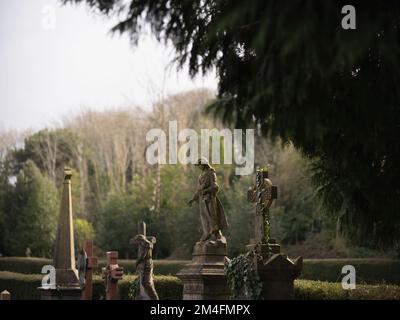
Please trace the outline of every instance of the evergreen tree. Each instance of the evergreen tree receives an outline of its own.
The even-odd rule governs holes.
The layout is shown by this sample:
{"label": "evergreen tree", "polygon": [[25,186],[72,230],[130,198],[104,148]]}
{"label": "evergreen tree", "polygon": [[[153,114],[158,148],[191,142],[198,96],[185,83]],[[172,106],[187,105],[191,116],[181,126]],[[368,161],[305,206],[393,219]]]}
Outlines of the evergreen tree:
{"label": "evergreen tree", "polygon": [[315,179],[327,207],[341,218],[349,237],[373,245],[394,246],[400,239],[400,190],[397,182],[400,177],[400,145],[397,140],[400,135],[400,58],[400,7],[398,1],[352,1],[356,11],[356,30],[344,30],[341,25],[343,7],[348,1],[326,0],[251,0],[247,1],[189,0],[63,0],[63,2],[85,2],[106,15],[118,15],[123,18],[112,30],[129,34],[134,42],[138,40],[143,22],[147,22],[160,40],[171,41],[175,47],[180,64],[188,62],[191,74],[207,71],[215,67],[219,77],[218,99],[213,105],[213,110],[238,127],[257,125],[262,131],[292,141],[294,145],[315,161]]}
{"label": "evergreen tree", "polygon": [[12,203],[11,210],[7,213],[6,224],[6,235],[5,240],[6,246],[12,255],[24,255],[27,247],[31,249],[32,254],[38,256],[49,256],[52,250],[55,234],[56,224],[56,220],[58,209],[58,196],[57,191],[53,184],[45,177],[40,172],[32,160],[28,160],[23,166],[17,177],[17,181],[11,195]]}

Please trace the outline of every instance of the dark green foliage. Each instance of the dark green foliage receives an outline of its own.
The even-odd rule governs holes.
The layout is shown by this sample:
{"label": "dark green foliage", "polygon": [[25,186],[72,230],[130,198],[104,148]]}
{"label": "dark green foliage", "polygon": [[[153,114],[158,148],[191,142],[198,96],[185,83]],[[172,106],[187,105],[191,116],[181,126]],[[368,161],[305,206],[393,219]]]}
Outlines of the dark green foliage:
{"label": "dark green foliage", "polygon": [[119,251],[120,258],[129,257],[130,251],[131,253],[134,249],[133,245],[129,245],[129,240],[135,236],[135,232],[139,221],[145,220],[146,215],[149,211],[145,207],[141,207],[137,200],[138,197],[131,194],[116,194],[110,196],[109,199],[99,211],[95,220],[95,225],[97,232],[97,242],[100,247],[107,251],[115,250]]}
{"label": "dark green foliage", "polygon": [[245,245],[249,243],[249,239],[253,237],[254,233],[254,208],[247,200],[247,190],[253,183],[253,176],[248,177],[243,177],[234,182],[229,189],[221,192],[221,200],[227,213],[229,225],[226,235],[228,243],[228,256],[233,257],[244,251]]}
{"label": "dark green foliage", "polygon": [[[191,261],[184,260],[153,260],[154,264],[154,275],[175,275],[179,271],[187,264]],[[135,260],[118,260],[119,265],[124,268],[124,272],[128,274],[135,274]],[[98,266],[95,271],[97,273],[101,273],[101,267],[106,265],[106,260],[100,260]]]}
{"label": "dark green foliage", "polygon": [[[353,265],[356,269],[357,283],[375,284],[384,282],[390,284],[395,284],[400,285],[400,261],[387,259],[305,259],[301,277],[302,279],[315,280],[334,282],[341,281],[342,277],[341,270],[344,265]],[[0,258],[0,271],[7,271],[26,274],[39,274],[44,265],[52,264],[51,260],[47,259],[11,257]],[[180,260],[154,260],[154,273],[157,275],[174,275],[186,265],[190,261]],[[123,267],[126,274],[135,274],[135,260],[128,260],[118,259],[119,265]],[[96,275],[101,273],[101,267],[105,266],[106,261],[100,258],[98,267],[95,270]]]}
{"label": "dark green foliage", "polygon": [[374,285],[357,285],[355,290],[343,290],[340,283],[336,283],[307,280],[295,280],[295,290],[294,299],[299,300],[396,300],[400,299],[400,287],[397,285],[378,284]]}
{"label": "dark green foliage", "polygon": [[17,255],[24,255],[27,247],[31,249],[33,255],[40,256],[49,256],[51,252],[55,233],[55,229],[58,206],[58,197],[57,190],[47,177],[43,176],[32,160],[28,160],[23,166],[17,176],[17,181],[15,187],[8,187],[9,194],[6,201],[10,201],[9,210],[5,215],[5,224],[7,227],[4,237],[4,242],[7,252],[11,252]]}
{"label": "dark green foliage", "polygon": [[315,162],[315,179],[325,203],[331,212],[341,216],[349,238],[374,246],[395,246],[399,240],[400,218],[400,190],[397,182],[400,177],[400,146],[396,139],[400,134],[400,100],[399,27],[400,7],[398,1],[353,1],[357,15],[357,30],[345,30],[341,28],[341,8],[348,3],[344,1],[294,0],[287,1],[269,0],[229,1],[133,0],[122,6],[122,2],[114,0],[63,0],[63,2],[85,2],[105,14],[122,13],[121,20],[112,30],[131,35],[133,42],[138,40],[143,22],[148,22],[159,39],[170,40],[175,47],[180,64],[188,62],[191,74],[208,71],[215,66],[219,77],[218,98],[211,109],[238,127],[258,125],[264,134],[270,133],[292,142]]}
{"label": "dark green foliage", "polygon": [[9,228],[6,224],[6,220],[7,216],[6,213],[10,211],[11,207],[12,200],[10,199],[11,191],[11,187],[8,182],[7,173],[6,175],[7,170],[3,167],[3,163],[0,162],[0,253],[4,254],[7,251],[4,245],[5,241],[6,231]]}
{"label": "dark green foliage", "polygon": [[40,295],[37,288],[41,286],[41,281],[44,275],[36,274],[25,274],[15,273],[7,271],[0,271],[0,291],[6,290],[10,292],[12,300],[36,300],[40,299]]}
{"label": "dark green foliage", "polygon": [[262,285],[255,269],[255,261],[258,257],[256,251],[244,253],[232,259],[225,262],[224,268],[227,280],[227,283],[231,291],[233,299],[244,300],[256,300],[260,299],[260,295],[262,291]]}
{"label": "dark green foliage", "polygon": [[15,257],[0,257],[0,271],[8,271],[16,273],[29,274],[38,274],[41,272],[43,265],[52,265],[52,259],[35,258]]}
{"label": "dark green foliage", "polygon": [[400,285],[400,261],[396,260],[378,259],[306,259],[304,262],[304,266],[300,278],[305,279],[325,281],[336,282],[340,282],[344,275],[341,274],[341,270],[344,265],[353,265],[356,270],[356,279],[357,283],[378,284],[383,282],[387,283]]}
{"label": "dark green foliage", "polygon": [[[0,270],[8,271],[27,274],[36,274],[40,273],[43,266],[51,264],[53,262],[49,259],[33,258],[11,257],[2,257],[0,260]],[[154,274],[159,275],[174,275],[186,265],[190,261],[182,260],[154,260]],[[135,274],[135,260],[129,260],[119,259],[118,262],[120,266],[124,268],[124,274]],[[95,273],[100,274],[101,272],[101,268],[106,265],[106,259],[99,259],[98,266],[94,271]]]}
{"label": "dark green foliage", "polygon": [[[5,271],[0,271],[0,291],[7,290],[11,293],[11,298],[17,300],[36,300],[40,299],[40,294],[37,288],[40,287],[43,275],[37,274],[22,274]],[[160,298],[164,300],[177,300],[182,299],[182,286],[180,281],[178,278],[170,276],[155,276],[154,278],[155,286]],[[124,300],[128,300],[129,289],[131,285],[135,280],[137,276],[125,276],[122,280],[118,282],[118,287],[120,299]],[[105,289],[104,280],[99,276],[95,276],[93,279],[93,300],[105,299]]]}

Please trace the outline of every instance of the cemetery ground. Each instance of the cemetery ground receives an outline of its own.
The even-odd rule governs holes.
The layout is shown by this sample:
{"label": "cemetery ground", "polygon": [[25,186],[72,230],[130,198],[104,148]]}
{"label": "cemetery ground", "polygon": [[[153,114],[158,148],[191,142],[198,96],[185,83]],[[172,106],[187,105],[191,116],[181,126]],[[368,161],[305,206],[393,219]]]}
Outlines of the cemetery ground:
{"label": "cemetery ground", "polygon": [[[354,300],[369,299],[400,299],[400,261],[392,259],[305,259],[302,273],[299,280],[295,280],[295,299],[302,300],[338,300],[349,299]],[[18,257],[1,257],[0,262],[0,290],[7,289],[12,295],[12,299],[40,299],[40,294],[37,289],[40,285],[43,276],[40,272],[43,265],[52,264],[50,259]],[[156,288],[161,300],[182,300],[182,282],[174,275],[190,261],[184,260],[155,260],[154,279]],[[121,260],[117,263],[124,268],[124,277],[118,283],[119,298],[123,300],[132,299],[131,290],[136,278],[135,271],[135,260]],[[342,266],[349,264],[355,266],[357,273],[357,279],[356,290],[344,290],[341,285],[342,276],[341,272]],[[98,300],[104,299],[104,281],[101,276],[101,269],[106,263],[105,259],[100,259],[98,265],[94,270],[93,285],[93,299]]]}

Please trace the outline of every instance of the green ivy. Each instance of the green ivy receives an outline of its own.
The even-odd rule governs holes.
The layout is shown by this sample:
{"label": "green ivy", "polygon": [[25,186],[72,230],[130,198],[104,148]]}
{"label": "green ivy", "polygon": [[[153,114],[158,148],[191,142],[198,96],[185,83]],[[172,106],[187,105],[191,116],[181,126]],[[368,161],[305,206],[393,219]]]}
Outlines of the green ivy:
{"label": "green ivy", "polygon": [[228,258],[225,263],[225,273],[227,278],[227,282],[232,294],[232,299],[258,300],[261,299],[262,283],[259,278],[255,269],[255,260],[262,258],[254,251],[250,251],[245,254],[242,254],[230,260]]}
{"label": "green ivy", "polygon": [[140,288],[139,277],[135,277],[137,278],[131,282],[129,286],[128,298],[131,300],[137,300],[138,294],[139,296]]}

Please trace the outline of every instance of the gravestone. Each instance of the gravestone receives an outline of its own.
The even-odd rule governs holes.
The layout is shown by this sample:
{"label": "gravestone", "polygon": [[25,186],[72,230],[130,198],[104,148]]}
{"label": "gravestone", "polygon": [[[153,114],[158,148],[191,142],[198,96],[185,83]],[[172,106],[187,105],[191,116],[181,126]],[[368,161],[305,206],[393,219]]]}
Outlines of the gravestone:
{"label": "gravestone", "polygon": [[71,180],[72,174],[70,168],[64,168],[64,177],[62,195],[60,207],[55,245],[53,256],[53,265],[55,269],[55,284],[51,288],[43,287],[38,288],[41,294],[41,300],[76,300],[81,298],[81,291],[75,260],[73,218],[72,208],[71,185]]}
{"label": "gravestone", "polygon": [[203,233],[200,240],[194,245],[192,261],[177,273],[177,277],[181,279],[183,283],[183,300],[227,300],[230,296],[229,290],[224,269],[225,262],[227,255],[227,244],[226,239],[222,234],[221,230],[227,227],[226,217],[222,206],[217,196],[218,186],[216,182],[216,176],[215,171],[209,164],[207,160],[203,158],[198,161],[198,165],[202,172],[198,180],[198,189],[193,197],[189,202],[189,206],[193,202],[198,202],[199,206]]}
{"label": "gravestone", "polygon": [[153,236],[147,236],[146,230],[146,226],[145,222],[139,222],[138,227],[138,234],[134,238],[130,240],[130,244],[138,245],[138,257],[136,261],[136,270],[138,274],[139,278],[139,294],[137,298],[139,300],[160,300],[154,286],[153,273],[153,265],[152,254],[154,245],[156,242],[156,238]]}
{"label": "gravestone", "polygon": [[123,275],[123,268],[118,265],[118,251],[111,251],[106,253],[107,257],[107,263],[106,267],[102,268],[102,275],[105,282],[106,300],[117,300],[119,296],[118,291],[118,281],[122,279]]}
{"label": "gravestone", "polygon": [[0,295],[0,300],[11,300],[11,296],[10,292],[9,292],[6,290],[5,290],[1,292]]}
{"label": "gravestone", "polygon": [[93,256],[93,240],[86,240],[82,249],[79,256],[78,263],[79,277],[82,290],[82,295],[81,300],[92,300],[93,285],[92,281],[93,275],[93,269],[98,266],[98,262],[97,257]]}
{"label": "gravestone", "polygon": [[294,281],[301,273],[303,261],[301,256],[293,260],[280,252],[280,245],[276,243],[275,239],[270,238],[270,219],[269,210],[274,200],[277,199],[277,189],[268,178],[268,171],[257,170],[256,175],[256,184],[248,190],[248,200],[255,204],[255,231],[254,238],[250,240],[250,244],[246,246],[247,250],[256,252],[255,259],[255,270],[263,285],[261,296],[266,300],[285,299],[292,299],[294,294]]}

